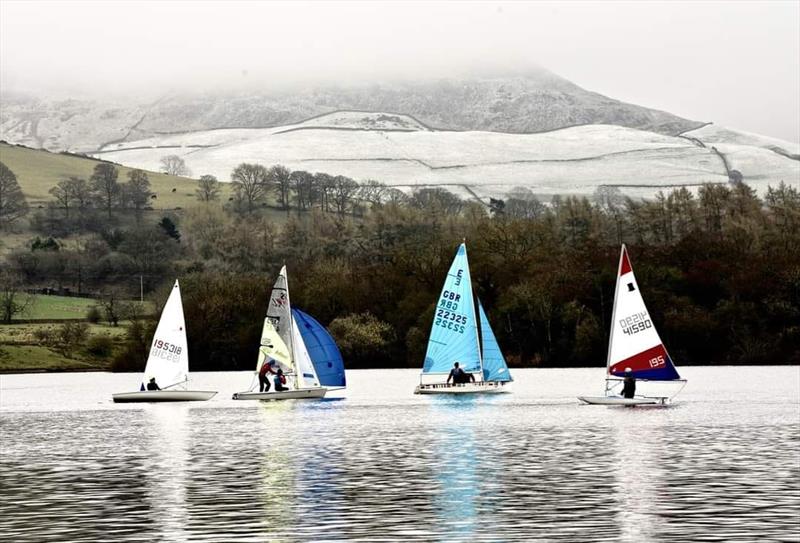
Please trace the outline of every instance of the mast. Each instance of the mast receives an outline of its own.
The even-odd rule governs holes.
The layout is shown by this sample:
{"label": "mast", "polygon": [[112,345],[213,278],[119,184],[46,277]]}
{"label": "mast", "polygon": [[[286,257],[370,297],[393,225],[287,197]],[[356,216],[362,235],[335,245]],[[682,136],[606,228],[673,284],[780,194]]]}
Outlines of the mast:
{"label": "mast", "polygon": [[[483,377],[484,373],[483,368],[483,359],[481,345],[481,341],[479,335],[478,321],[477,317],[476,308],[477,297],[472,287],[471,270],[469,276],[470,282],[469,288],[473,296],[473,302],[471,305],[474,325],[476,333],[476,344],[479,361],[480,375],[480,381],[483,381]],[[461,238],[464,244],[465,250],[465,259],[468,271],[469,271],[469,265],[466,250],[465,238]]]}
{"label": "mast", "polygon": [[294,388],[298,390],[299,386],[300,371],[297,364],[294,343],[294,321],[292,313],[288,281],[288,272],[287,273],[285,263],[282,270],[285,272],[286,291],[289,319],[289,330],[290,348],[292,355],[292,365],[295,376],[294,381]]}
{"label": "mast", "polygon": [[626,249],[625,244],[622,244],[615,285],[615,290],[612,310],[612,314],[610,328],[610,333],[607,351],[607,373],[610,366],[615,324],[616,311],[618,296],[619,285],[621,274],[623,260]]}

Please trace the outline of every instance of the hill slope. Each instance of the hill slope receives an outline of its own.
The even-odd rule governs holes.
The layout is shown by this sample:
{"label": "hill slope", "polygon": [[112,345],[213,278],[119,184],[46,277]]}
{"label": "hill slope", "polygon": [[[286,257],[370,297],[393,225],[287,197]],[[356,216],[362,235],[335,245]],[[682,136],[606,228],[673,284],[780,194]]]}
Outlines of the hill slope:
{"label": "hill slope", "polygon": [[399,113],[409,115],[423,125],[442,130],[536,133],[584,124],[610,124],[674,135],[701,125],[668,113],[626,103],[588,91],[546,70],[534,70],[523,76],[448,80],[341,87],[327,86],[289,91],[230,92],[213,94],[186,94],[167,96],[153,104],[122,104],[108,101],[50,100],[20,95],[3,97],[4,106],[0,112],[0,139],[53,150],[94,151],[112,142],[136,140],[156,134],[227,128],[266,128],[300,123],[306,119],[340,110]]}
{"label": "hill slope", "polygon": [[[0,143],[0,161],[6,164],[16,175],[29,203],[34,207],[52,200],[49,190],[61,180],[73,176],[89,179],[99,159],[61,154]],[[154,208],[171,209],[178,207],[189,207],[197,203],[195,194],[196,180],[148,171],[151,189],[157,195],[152,204]],[[119,182],[127,181],[127,174],[131,167],[119,166]],[[225,195],[230,187],[224,184]]]}
{"label": "hill slope", "polygon": [[[145,168],[156,168],[163,154],[181,154],[194,171],[213,174],[227,180],[232,169],[241,162],[257,162],[265,165],[282,164],[292,169],[348,176],[358,180],[373,179],[404,189],[426,186],[445,186],[463,196],[502,197],[513,187],[524,186],[540,194],[590,194],[600,185],[617,185],[628,195],[649,197],[659,190],[680,186],[695,187],[705,182],[728,182],[726,159],[744,174],[744,179],[763,192],[767,185],[781,182],[800,183],[800,162],[761,146],[738,143],[730,149],[730,157],[715,150],[711,139],[707,145],[700,140],[716,133],[708,129],[683,138],[611,125],[585,125],[537,134],[513,134],[479,131],[438,131],[425,127],[414,129],[415,118],[391,114],[392,124],[374,128],[374,114],[340,112],[298,124],[266,129],[229,129],[164,135],[106,146],[97,156]],[[790,148],[791,144],[770,139],[770,144]]]}

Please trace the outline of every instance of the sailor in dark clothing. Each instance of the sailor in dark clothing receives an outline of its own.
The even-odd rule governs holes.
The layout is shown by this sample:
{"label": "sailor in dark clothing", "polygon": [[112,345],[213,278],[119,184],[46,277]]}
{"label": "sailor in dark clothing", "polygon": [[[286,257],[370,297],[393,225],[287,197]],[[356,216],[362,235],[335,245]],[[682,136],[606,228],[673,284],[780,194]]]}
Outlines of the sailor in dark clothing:
{"label": "sailor in dark clothing", "polygon": [[150,391],[157,391],[161,390],[157,383],[156,384],[155,378],[151,378],[147,385],[147,390]]}
{"label": "sailor in dark clothing", "polygon": [[286,378],[283,373],[282,369],[279,368],[274,378],[274,387],[276,392],[279,392],[289,390],[285,385],[286,383]]}
{"label": "sailor in dark clothing", "polygon": [[260,392],[269,392],[270,388],[270,383],[269,379],[268,374],[275,374],[275,359],[270,358],[263,363],[258,375]]}
{"label": "sailor in dark clothing", "polygon": [[449,386],[451,379],[452,379],[454,385],[459,384],[465,383],[468,379],[464,371],[459,366],[459,362],[455,362],[452,370],[451,370],[446,382]]}
{"label": "sailor in dark clothing", "polygon": [[634,398],[635,394],[636,385],[636,381],[632,374],[631,368],[625,368],[625,372],[624,383],[622,393],[623,398]]}

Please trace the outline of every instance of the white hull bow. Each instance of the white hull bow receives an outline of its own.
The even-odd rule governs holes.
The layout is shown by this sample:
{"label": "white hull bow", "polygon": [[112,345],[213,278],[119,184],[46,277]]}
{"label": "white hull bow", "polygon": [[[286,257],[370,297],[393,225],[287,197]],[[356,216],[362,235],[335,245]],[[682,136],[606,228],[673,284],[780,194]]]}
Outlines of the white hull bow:
{"label": "white hull bow", "polygon": [[437,384],[421,384],[416,387],[414,393],[423,395],[446,394],[492,394],[510,392],[505,382],[477,382],[453,385],[441,383]]}
{"label": "white hull bow", "polygon": [[206,401],[213,397],[216,393],[215,391],[194,391],[172,390],[158,390],[154,391],[142,391],[112,394],[112,398],[115,403],[152,402],[168,402],[191,401]]}
{"label": "white hull bow", "polygon": [[659,406],[667,405],[670,399],[666,397],[642,397],[626,398],[619,396],[609,396],[587,397],[581,396],[577,398],[586,404],[595,405],[622,406],[654,405]]}
{"label": "white hull bow", "polygon": [[232,398],[234,400],[261,400],[265,401],[276,400],[299,399],[319,399],[324,397],[327,391],[327,387],[316,387],[314,388],[297,389],[277,392],[247,392],[235,393]]}

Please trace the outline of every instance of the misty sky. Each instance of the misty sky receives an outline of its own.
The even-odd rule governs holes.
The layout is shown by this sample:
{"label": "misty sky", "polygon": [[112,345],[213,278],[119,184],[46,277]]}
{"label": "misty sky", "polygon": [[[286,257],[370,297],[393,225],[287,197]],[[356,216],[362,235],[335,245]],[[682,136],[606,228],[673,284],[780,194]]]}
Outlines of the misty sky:
{"label": "misty sky", "polygon": [[340,83],[401,78],[431,78],[521,70],[538,64],[588,89],[619,99],[687,117],[800,142],[800,1],[728,2],[604,2],[370,3],[146,2],[23,2],[0,0],[0,84],[3,90],[53,91],[63,95],[106,94],[152,96],[183,88],[205,90],[220,86],[304,84],[318,79]]}

